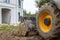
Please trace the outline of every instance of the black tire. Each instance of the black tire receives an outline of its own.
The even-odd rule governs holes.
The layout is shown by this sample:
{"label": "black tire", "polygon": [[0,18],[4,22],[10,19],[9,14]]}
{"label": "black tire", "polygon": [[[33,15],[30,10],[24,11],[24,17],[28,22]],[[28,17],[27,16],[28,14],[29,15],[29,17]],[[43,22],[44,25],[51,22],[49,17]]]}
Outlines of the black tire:
{"label": "black tire", "polygon": [[25,20],[24,23],[27,30],[32,30],[34,27],[34,25],[33,25],[31,20]]}
{"label": "black tire", "polygon": [[[47,3],[45,4],[40,8],[36,18],[37,22],[36,20],[37,30],[39,31],[39,35],[46,40],[48,39],[53,40],[59,40],[60,38],[60,13],[56,11],[56,8],[51,4]],[[41,16],[43,11],[44,12],[47,11],[51,14],[53,20],[52,21],[52,27],[50,31],[46,33],[42,31],[40,27],[39,26],[39,16]]]}
{"label": "black tire", "polygon": [[33,24],[31,20],[26,20],[24,21],[25,27],[25,28],[27,31],[26,36],[34,36],[38,34],[38,33],[35,29],[35,25]]}

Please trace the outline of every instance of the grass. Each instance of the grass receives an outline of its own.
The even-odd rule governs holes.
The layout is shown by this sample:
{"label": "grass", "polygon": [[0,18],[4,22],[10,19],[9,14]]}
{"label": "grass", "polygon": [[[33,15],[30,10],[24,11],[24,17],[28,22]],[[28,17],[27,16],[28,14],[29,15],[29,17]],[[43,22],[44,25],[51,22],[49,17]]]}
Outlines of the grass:
{"label": "grass", "polygon": [[20,27],[16,26],[12,26],[6,25],[1,25],[0,28],[0,30],[6,30],[7,31],[16,30]]}

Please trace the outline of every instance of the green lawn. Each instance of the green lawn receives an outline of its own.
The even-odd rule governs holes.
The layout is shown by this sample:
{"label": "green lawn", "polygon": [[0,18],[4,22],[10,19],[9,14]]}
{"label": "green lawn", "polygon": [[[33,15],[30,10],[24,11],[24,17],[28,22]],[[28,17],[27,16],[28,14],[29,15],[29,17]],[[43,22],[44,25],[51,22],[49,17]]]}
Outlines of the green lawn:
{"label": "green lawn", "polygon": [[7,31],[16,30],[20,27],[16,26],[12,26],[6,25],[1,25],[0,28],[0,30],[6,30]]}

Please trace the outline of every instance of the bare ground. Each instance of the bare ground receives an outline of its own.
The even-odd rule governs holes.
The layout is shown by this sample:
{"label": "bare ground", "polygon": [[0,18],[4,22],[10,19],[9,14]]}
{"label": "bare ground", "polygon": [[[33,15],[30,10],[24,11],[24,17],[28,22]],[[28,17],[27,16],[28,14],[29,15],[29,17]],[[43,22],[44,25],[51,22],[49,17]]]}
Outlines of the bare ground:
{"label": "bare ground", "polygon": [[19,35],[18,31],[0,31],[0,40],[40,40],[40,38],[41,37],[37,36],[25,37]]}

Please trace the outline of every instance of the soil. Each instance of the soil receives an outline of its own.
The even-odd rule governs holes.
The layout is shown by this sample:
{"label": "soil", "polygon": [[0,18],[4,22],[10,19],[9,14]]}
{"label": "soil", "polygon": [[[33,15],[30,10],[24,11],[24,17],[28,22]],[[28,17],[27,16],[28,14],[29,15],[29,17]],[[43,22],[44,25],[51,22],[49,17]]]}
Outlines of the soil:
{"label": "soil", "polygon": [[20,36],[18,31],[16,30],[14,31],[0,31],[0,40],[39,40],[42,39],[38,36],[36,36],[26,37]]}

